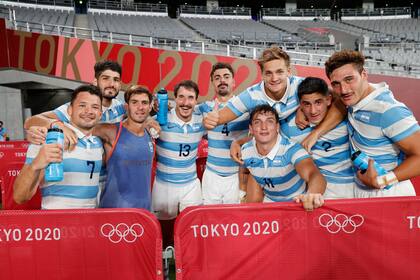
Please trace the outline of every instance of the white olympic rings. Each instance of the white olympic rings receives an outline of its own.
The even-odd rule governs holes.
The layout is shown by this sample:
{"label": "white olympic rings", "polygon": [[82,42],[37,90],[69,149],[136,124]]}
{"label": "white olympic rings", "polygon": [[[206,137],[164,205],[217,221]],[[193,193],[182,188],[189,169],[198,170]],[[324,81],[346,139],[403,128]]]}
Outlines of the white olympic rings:
{"label": "white olympic rings", "polygon": [[327,213],[323,213],[319,218],[319,224],[323,227],[327,229],[329,233],[335,234],[341,231],[341,230],[346,233],[350,234],[355,232],[356,228],[360,227],[364,223],[364,219],[362,215],[358,214],[353,215],[349,217],[344,214],[338,214],[334,217]]}
{"label": "white olympic rings", "polygon": [[109,223],[107,223],[102,225],[101,230],[102,235],[107,238],[113,243],[118,243],[123,240],[127,242],[127,243],[131,243],[135,242],[138,238],[142,236],[144,232],[144,229],[142,225],[138,223],[135,223],[130,226],[124,223],[120,223],[115,226]]}

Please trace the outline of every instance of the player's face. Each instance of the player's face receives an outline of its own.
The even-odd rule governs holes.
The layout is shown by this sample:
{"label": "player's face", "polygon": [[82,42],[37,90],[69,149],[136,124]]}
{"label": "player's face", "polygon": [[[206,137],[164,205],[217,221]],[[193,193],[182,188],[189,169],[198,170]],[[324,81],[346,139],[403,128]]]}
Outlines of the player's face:
{"label": "player's face", "polygon": [[93,128],[99,121],[101,117],[102,113],[102,106],[100,98],[98,96],[90,94],[89,92],[80,92],[75,100],[71,106],[69,106],[68,112],[71,119],[71,123],[78,127],[79,129],[84,130],[89,130]]}
{"label": "player's face", "polygon": [[301,96],[300,103],[300,107],[305,115],[309,122],[316,125],[320,123],[325,117],[328,111],[328,108],[331,104],[331,95],[325,96],[319,93],[314,93],[310,94],[305,94]]}
{"label": "player's face", "polygon": [[330,75],[330,79],[332,88],[334,93],[338,95],[346,106],[351,106],[356,104],[368,94],[368,86],[367,75],[366,70],[362,70],[361,74],[352,64],[347,64],[334,70]]}
{"label": "player's face", "polygon": [[100,90],[103,97],[109,100],[110,100],[116,97],[121,88],[121,78],[119,73],[108,69],[101,73],[97,80],[96,78],[94,82],[94,83]]}
{"label": "player's face", "polygon": [[284,59],[277,59],[264,63],[263,67],[262,76],[264,81],[265,89],[267,95],[276,100],[278,100],[282,98],[286,90],[287,86],[287,79],[290,74],[290,68],[286,66]]}
{"label": "player's face", "polygon": [[132,120],[137,123],[142,123],[146,120],[149,115],[152,108],[152,104],[151,104],[147,95],[148,94],[133,94],[130,98],[129,102],[125,105],[126,107],[128,118]]}
{"label": "player's face", "polygon": [[275,116],[270,112],[263,112],[265,113],[260,113],[254,116],[254,118],[251,123],[250,127],[250,131],[255,138],[256,143],[263,144],[273,144],[276,142],[279,131],[279,124],[276,120]]}
{"label": "player's face", "polygon": [[187,122],[191,119],[194,108],[197,103],[196,95],[193,89],[189,89],[182,87],[180,87],[177,94],[177,97],[175,98],[176,106],[175,110],[178,117],[182,120],[186,122]]}
{"label": "player's face", "polygon": [[221,69],[217,69],[213,74],[212,79],[212,83],[218,96],[227,96],[231,94],[233,90],[234,86],[234,81],[232,73],[227,68],[223,68]]}

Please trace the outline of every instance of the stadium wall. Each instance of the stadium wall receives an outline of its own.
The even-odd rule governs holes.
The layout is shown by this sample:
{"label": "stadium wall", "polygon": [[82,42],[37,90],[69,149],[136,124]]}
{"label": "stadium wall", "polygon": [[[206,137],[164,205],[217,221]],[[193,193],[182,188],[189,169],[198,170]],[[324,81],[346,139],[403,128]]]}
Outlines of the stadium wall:
{"label": "stadium wall", "polygon": [[[235,93],[238,93],[260,80],[261,76],[258,64],[253,60],[241,58],[175,51],[93,41],[85,39],[72,38],[6,29],[4,20],[0,19],[0,69],[15,69],[37,73],[58,78],[82,82],[91,82],[94,78],[92,69],[96,61],[106,59],[116,60],[123,65],[122,83],[124,87],[133,84],[142,85],[153,91],[157,91],[160,87],[165,87],[172,94],[174,85],[184,79],[191,79],[199,83],[200,90],[199,102],[212,98],[214,93],[209,77],[212,64],[218,61],[222,61],[231,63],[236,72],[236,86]],[[416,89],[420,88],[420,80],[416,79],[376,75],[370,75],[370,80],[375,82],[386,81],[390,86],[397,98],[404,102],[412,109],[416,116],[420,119],[420,107],[416,102]],[[293,71],[300,76],[315,76],[326,78],[323,68],[295,65]]]}

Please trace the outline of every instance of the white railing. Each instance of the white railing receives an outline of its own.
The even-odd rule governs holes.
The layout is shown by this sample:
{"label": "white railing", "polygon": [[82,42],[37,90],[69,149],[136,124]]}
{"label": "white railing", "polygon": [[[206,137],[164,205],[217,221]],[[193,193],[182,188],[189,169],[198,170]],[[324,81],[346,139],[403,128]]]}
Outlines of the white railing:
{"label": "white railing", "polygon": [[[43,33],[47,34],[109,42],[140,46],[198,53],[256,59],[260,54],[268,45],[261,44],[257,46],[233,45],[201,41],[181,40],[120,33],[115,33],[75,27],[16,21],[7,20],[7,26],[12,29]],[[292,59],[292,63],[300,65],[318,66],[323,67],[324,63],[331,53],[342,48],[339,44],[332,47],[323,47],[325,43],[295,42],[287,42],[278,44],[288,51]],[[420,66],[414,65],[403,65],[381,61],[371,60],[367,60],[367,67],[371,73],[411,77],[420,77]],[[318,51],[322,51],[330,54],[323,54],[311,53],[306,50],[311,50]]]}

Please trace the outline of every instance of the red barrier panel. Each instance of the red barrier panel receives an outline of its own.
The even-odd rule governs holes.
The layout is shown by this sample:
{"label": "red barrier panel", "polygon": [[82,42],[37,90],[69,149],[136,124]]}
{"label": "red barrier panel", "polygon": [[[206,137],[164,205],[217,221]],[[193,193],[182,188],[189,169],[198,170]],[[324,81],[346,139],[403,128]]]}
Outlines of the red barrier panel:
{"label": "red barrier panel", "polygon": [[162,279],[162,241],[159,223],[153,215],[145,210],[133,209],[103,209],[97,210],[49,211],[45,210],[29,211],[0,211],[0,279],[20,280],[25,279],[43,280],[58,279],[96,280],[135,279]]}
{"label": "red barrier panel", "polygon": [[40,209],[41,199],[40,191],[38,190],[33,198],[26,203],[18,205],[13,201],[13,184],[16,177],[24,164],[26,156],[26,151],[28,147],[28,141],[12,141],[8,142],[0,142],[0,183],[2,202],[2,209],[19,210]]}
{"label": "red barrier panel", "polygon": [[222,206],[192,207],[187,209],[177,218],[175,228],[175,242],[177,279],[343,279],[418,279],[420,270],[420,197],[402,198],[363,199],[327,201],[325,206],[312,212],[305,212],[299,205],[291,203],[281,203]]}

